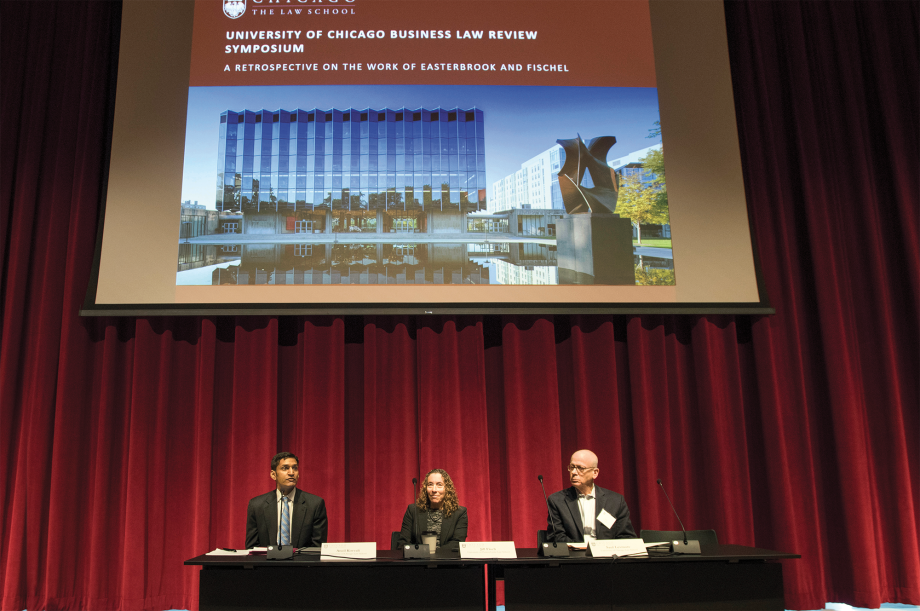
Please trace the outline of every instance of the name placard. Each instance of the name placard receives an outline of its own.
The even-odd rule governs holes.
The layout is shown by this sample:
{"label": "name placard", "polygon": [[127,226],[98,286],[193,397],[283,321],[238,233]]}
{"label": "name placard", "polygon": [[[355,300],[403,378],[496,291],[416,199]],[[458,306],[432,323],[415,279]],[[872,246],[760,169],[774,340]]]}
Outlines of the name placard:
{"label": "name placard", "polygon": [[646,557],[648,556],[644,541],[640,538],[628,538],[626,539],[600,540],[591,540],[588,544],[588,555],[595,557],[611,557],[615,555],[619,557]]}
{"label": "name placard", "polygon": [[321,560],[353,560],[376,559],[376,542],[359,542],[357,543],[323,543],[321,549]]}
{"label": "name placard", "polygon": [[497,542],[460,542],[460,557],[466,559],[493,559],[516,558],[516,551],[514,541],[501,541]]}

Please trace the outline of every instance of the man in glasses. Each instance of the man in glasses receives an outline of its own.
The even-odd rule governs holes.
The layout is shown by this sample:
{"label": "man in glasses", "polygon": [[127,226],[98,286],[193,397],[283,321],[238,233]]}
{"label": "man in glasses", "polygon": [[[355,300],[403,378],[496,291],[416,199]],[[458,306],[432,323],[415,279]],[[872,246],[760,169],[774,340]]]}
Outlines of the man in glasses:
{"label": "man in glasses", "polygon": [[320,497],[295,488],[299,477],[299,460],[293,453],[281,452],[272,458],[270,476],[276,483],[276,489],[252,499],[247,507],[246,548],[273,545],[291,546],[295,548],[308,547],[319,547],[327,538],[327,518],[324,500]]}
{"label": "man in glasses", "polygon": [[589,450],[579,450],[572,455],[567,469],[572,486],[564,490],[552,494],[548,499],[549,509],[556,524],[548,515],[547,522],[547,540],[561,542],[587,542],[591,540],[623,538],[635,538],[636,534],[631,524],[627,505],[622,495],[595,485],[595,479],[599,473],[597,456]]}

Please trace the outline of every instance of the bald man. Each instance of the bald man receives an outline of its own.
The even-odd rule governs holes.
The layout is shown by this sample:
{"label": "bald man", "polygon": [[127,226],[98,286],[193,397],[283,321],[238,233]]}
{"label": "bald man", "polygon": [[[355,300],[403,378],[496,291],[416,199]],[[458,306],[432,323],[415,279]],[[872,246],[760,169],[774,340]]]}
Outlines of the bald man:
{"label": "bald man", "polygon": [[568,468],[571,487],[553,494],[548,499],[549,511],[552,515],[547,517],[547,540],[561,542],[587,542],[591,540],[623,538],[635,538],[636,534],[631,524],[627,505],[622,495],[595,485],[595,480],[599,473],[597,456],[589,450],[579,450],[571,456]]}

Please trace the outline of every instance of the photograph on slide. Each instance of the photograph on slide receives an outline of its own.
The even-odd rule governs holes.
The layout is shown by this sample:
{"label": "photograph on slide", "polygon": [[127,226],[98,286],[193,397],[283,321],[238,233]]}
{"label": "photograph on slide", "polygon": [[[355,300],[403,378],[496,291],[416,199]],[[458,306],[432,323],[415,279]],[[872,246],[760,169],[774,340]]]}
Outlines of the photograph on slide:
{"label": "photograph on slide", "polygon": [[176,284],[181,285],[325,285],[334,284],[563,285],[568,284],[675,285],[675,279],[656,88],[463,85],[327,85],[323,86],[240,86],[190,87],[189,93]]}

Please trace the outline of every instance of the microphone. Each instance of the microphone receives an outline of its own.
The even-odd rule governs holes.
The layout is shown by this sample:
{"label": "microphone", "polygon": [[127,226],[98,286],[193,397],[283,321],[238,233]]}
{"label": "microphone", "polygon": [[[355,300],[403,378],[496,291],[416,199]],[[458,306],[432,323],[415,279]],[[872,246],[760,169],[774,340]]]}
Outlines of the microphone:
{"label": "microphone", "polygon": [[677,541],[672,541],[672,550],[674,553],[693,554],[701,554],[700,544],[698,540],[694,540],[688,541],[687,533],[677,512],[670,500],[665,490],[660,478],[656,481],[661,488],[667,499],[671,508],[681,527],[683,534],[683,542]]}
{"label": "microphone", "polygon": [[[414,531],[415,543],[410,542],[410,544],[403,547],[403,559],[421,559],[430,560],[429,550],[427,545],[421,545],[421,539],[419,535],[418,524],[419,520],[418,511],[416,508],[416,518],[414,521]],[[415,505],[416,495],[416,487],[418,482],[418,478],[412,477],[412,483],[413,493],[412,497],[413,501],[407,512]]]}
{"label": "microphone", "polygon": [[269,544],[267,548],[267,560],[281,560],[293,558],[293,545],[284,546],[280,544],[281,538],[281,522],[283,522],[284,510],[285,505],[282,499],[281,506],[281,519],[279,519],[279,523],[277,545],[273,545]]}
{"label": "microphone", "polygon": [[[559,557],[569,557],[569,552],[568,546],[564,544],[560,546],[555,540],[551,542],[544,542],[538,551],[542,556]],[[553,534],[555,535],[556,529],[556,525],[553,513],[550,509],[543,482],[543,475],[537,475],[537,479],[539,480],[548,512],[553,528]]]}
{"label": "microphone", "polygon": [[[421,544],[421,539],[418,530],[418,511],[416,511],[415,528],[415,540],[416,544]],[[412,494],[413,503],[414,505],[416,494],[417,478],[413,477],[412,479],[413,495]]]}

